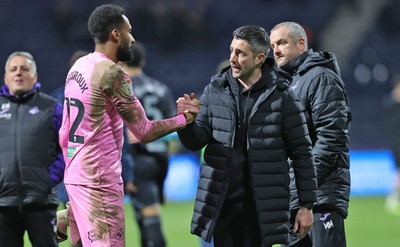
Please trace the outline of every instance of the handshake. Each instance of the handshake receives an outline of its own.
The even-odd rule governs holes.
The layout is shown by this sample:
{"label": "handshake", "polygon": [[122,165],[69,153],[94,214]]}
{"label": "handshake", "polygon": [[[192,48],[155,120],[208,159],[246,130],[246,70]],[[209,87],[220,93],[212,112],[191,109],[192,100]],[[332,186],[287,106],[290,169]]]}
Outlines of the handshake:
{"label": "handshake", "polygon": [[187,125],[193,123],[199,111],[200,106],[199,101],[198,99],[195,99],[195,93],[191,93],[189,94],[184,94],[183,97],[179,97],[176,102],[177,104],[177,114],[184,114],[186,119],[186,123]]}

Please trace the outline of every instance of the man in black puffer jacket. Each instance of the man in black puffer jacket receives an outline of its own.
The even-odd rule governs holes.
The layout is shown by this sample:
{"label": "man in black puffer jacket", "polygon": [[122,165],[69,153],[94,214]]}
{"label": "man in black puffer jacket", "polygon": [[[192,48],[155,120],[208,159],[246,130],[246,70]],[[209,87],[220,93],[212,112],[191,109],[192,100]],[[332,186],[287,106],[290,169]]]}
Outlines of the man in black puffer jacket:
{"label": "man in black puffer jacket", "polygon": [[[269,50],[269,38],[264,29],[257,26],[243,26],[234,31],[231,45],[230,65],[211,79],[211,83],[207,85],[200,100],[200,109],[195,122],[177,132],[184,147],[194,151],[206,146],[196,198],[191,227],[191,232],[209,241],[213,238],[215,247],[229,247],[258,246],[269,247],[277,243],[288,243],[289,231],[289,172],[288,158],[293,159],[293,165],[297,178],[298,192],[302,207],[297,216],[296,221],[300,236],[306,234],[312,225],[312,206],[316,199],[316,173],[312,158],[311,143],[308,133],[305,117],[302,112],[300,102],[288,90],[290,76],[285,77],[286,73],[276,70],[273,59],[267,57]],[[178,111],[194,111],[188,102],[195,101],[194,95],[186,95],[178,99]]]}
{"label": "man in black puffer jacket", "polygon": [[17,51],[13,53],[8,57],[5,68],[5,84],[0,89],[0,235],[0,247],[24,247],[24,235],[27,230],[32,246],[58,246],[56,238],[56,213],[58,202],[56,193],[57,189],[56,185],[63,179],[65,165],[58,139],[58,132],[60,128],[62,119],[62,106],[52,97],[39,91],[41,86],[37,81],[36,63],[30,53]]}
{"label": "man in black puffer jacket", "polygon": [[[346,88],[340,77],[340,71],[335,57],[332,53],[314,52],[312,49],[308,50],[306,33],[299,24],[292,22],[285,22],[275,26],[271,31],[271,45],[277,65],[282,69],[292,75],[293,81],[290,88],[299,98],[304,108],[308,127],[313,145],[313,155],[317,171],[318,185],[318,201],[314,208],[314,225],[308,236],[298,242],[293,238],[291,246],[338,247],[346,246],[344,226],[344,220],[347,216],[350,193],[349,128],[351,116]],[[294,181],[291,185],[293,195],[291,209],[295,212],[299,207]]]}

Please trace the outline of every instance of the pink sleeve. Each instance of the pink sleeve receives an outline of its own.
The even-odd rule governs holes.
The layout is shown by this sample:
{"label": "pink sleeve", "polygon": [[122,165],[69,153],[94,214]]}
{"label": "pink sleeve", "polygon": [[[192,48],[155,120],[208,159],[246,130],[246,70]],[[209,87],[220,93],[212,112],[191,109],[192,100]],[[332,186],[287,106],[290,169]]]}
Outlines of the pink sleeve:
{"label": "pink sleeve", "polygon": [[106,86],[104,92],[110,99],[116,109],[129,129],[141,143],[145,143],[153,141],[164,136],[184,127],[186,124],[185,116],[181,114],[177,116],[167,119],[150,121],[146,116],[145,112],[140,102],[133,93],[132,82],[129,76],[121,69],[116,70],[114,66],[114,69],[110,69],[103,79],[103,83],[102,84]]}
{"label": "pink sleeve", "polygon": [[[136,99],[134,104],[130,106],[134,109],[132,110],[127,118],[123,118],[125,123],[129,129],[135,136],[140,142],[145,143],[150,142],[162,137],[175,131],[186,126],[186,120],[184,115],[180,114],[174,117],[167,119],[152,121],[148,120],[146,116],[143,108],[138,99]],[[127,121],[130,119],[134,119],[134,121]]]}

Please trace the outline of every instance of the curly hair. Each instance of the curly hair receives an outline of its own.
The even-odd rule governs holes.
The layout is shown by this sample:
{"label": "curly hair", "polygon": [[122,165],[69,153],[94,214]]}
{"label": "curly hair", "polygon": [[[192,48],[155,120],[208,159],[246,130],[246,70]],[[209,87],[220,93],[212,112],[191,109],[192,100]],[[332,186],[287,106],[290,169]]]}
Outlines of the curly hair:
{"label": "curly hair", "polygon": [[123,16],[125,13],[124,9],[119,6],[110,4],[106,4],[98,7],[92,12],[89,18],[88,23],[88,29],[92,37],[96,43],[105,43],[108,39],[110,34],[113,29],[118,29],[124,22]]}

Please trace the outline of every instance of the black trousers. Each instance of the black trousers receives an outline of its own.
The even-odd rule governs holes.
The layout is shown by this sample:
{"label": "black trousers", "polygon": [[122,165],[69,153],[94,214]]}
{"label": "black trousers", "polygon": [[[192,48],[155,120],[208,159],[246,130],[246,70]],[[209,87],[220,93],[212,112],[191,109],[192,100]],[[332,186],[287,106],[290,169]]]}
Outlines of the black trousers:
{"label": "black trousers", "polygon": [[257,216],[254,205],[235,204],[228,207],[223,207],[220,218],[219,218],[213,235],[214,243],[214,247],[262,247],[262,243],[260,231]]}
{"label": "black trousers", "polygon": [[[339,213],[332,211],[327,211],[325,212],[318,212],[314,213],[314,221],[312,229],[306,236],[301,239],[297,239],[296,235],[291,230],[290,239],[290,243],[289,247],[346,247],[346,240],[344,224],[344,219]],[[283,247],[288,247],[285,245],[280,245]]]}
{"label": "black trousers", "polygon": [[57,247],[58,245],[56,239],[56,215],[57,205],[50,205],[52,206],[30,207],[26,207],[21,209],[17,207],[0,207],[0,247],[24,247],[24,236],[26,230],[27,232],[32,246],[37,247]]}

